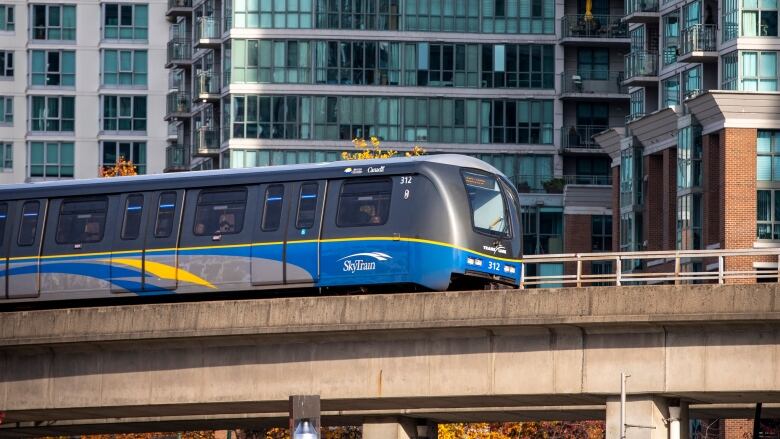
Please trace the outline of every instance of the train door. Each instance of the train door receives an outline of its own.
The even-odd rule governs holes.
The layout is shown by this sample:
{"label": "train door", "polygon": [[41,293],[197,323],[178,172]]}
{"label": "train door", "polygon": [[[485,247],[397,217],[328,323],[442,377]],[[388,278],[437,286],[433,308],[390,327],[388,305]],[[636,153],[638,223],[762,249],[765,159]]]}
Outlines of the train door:
{"label": "train door", "polygon": [[235,186],[193,190],[187,192],[178,258],[179,274],[188,278],[180,278],[180,287],[194,287],[199,290],[215,288],[219,286],[246,287],[250,282],[250,242],[252,234],[252,222],[248,223],[246,219],[254,216],[255,203],[247,203],[248,199],[256,197],[255,188],[250,189],[245,186]]}
{"label": "train door", "polygon": [[9,256],[13,255],[8,262],[8,270],[7,295],[9,299],[29,297],[37,297],[39,293],[39,268],[41,244],[44,231],[45,219],[48,199],[36,199],[15,203],[19,206],[14,214],[16,220],[12,230]]}
{"label": "train door", "polygon": [[288,220],[285,244],[285,282],[289,284],[316,282],[319,276],[319,263],[320,237],[326,180],[290,184],[292,203]]}
{"label": "train door", "polygon": [[117,220],[111,217],[111,200],[116,204],[117,199],[103,195],[53,199],[49,201],[46,218],[47,229],[43,239],[42,256],[40,263],[40,294],[54,295],[65,294],[71,297],[73,293],[100,292],[107,293],[110,288],[110,259],[112,223]]}
{"label": "train door", "polygon": [[258,201],[250,202],[261,205],[256,218],[248,222],[253,230],[253,234],[251,250],[251,277],[253,285],[280,285],[284,283],[284,244],[292,196],[290,192],[292,188],[291,184],[276,183],[260,185],[256,196]]}
{"label": "train door", "polygon": [[116,219],[116,226],[112,232],[112,248],[110,274],[111,280],[111,291],[117,293],[131,292],[138,293],[143,291],[144,281],[144,247],[149,219],[153,210],[152,205],[152,193],[131,193],[121,195],[118,202],[120,218]]}
{"label": "train door", "polygon": [[6,298],[7,286],[8,253],[10,240],[9,238],[10,232],[6,229],[9,229],[12,222],[8,220],[10,212],[8,202],[2,202],[0,205],[0,299]]}
{"label": "train door", "polygon": [[144,249],[144,292],[161,292],[174,290],[178,287],[177,250],[181,222],[184,198],[184,190],[155,191],[152,196],[152,214],[148,217],[146,238]]}

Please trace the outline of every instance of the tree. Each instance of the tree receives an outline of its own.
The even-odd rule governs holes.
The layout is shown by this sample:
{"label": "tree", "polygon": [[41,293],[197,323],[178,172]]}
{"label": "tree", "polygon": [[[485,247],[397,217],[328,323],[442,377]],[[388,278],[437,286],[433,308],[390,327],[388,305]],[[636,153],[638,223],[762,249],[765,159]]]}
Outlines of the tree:
{"label": "tree", "polygon": [[541,421],[537,422],[495,423],[473,423],[439,424],[438,439],[562,439],[566,438],[585,439],[600,439],[605,437],[605,427],[603,421],[586,421],[572,422],[550,421]]}
{"label": "tree", "polygon": [[[382,159],[395,157],[399,152],[391,149],[383,150],[381,146],[381,141],[375,136],[371,136],[368,141],[362,138],[356,138],[352,140],[353,145],[359,151],[355,152],[341,152],[342,159],[347,160]],[[415,145],[411,151],[405,153],[405,157],[411,157],[425,155],[426,151],[422,147]]]}
{"label": "tree", "polygon": [[104,166],[100,167],[99,172],[99,177],[133,176],[138,175],[137,168],[132,161],[126,159],[121,155],[117,160],[116,164],[112,166]]}

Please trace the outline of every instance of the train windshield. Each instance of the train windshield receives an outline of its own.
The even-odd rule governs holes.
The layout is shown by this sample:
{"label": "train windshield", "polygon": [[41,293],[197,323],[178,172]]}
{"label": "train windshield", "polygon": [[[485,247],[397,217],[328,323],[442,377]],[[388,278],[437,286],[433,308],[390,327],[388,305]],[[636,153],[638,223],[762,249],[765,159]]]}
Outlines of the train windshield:
{"label": "train windshield", "polygon": [[494,177],[484,174],[464,171],[462,175],[469,199],[474,227],[479,231],[494,235],[505,236],[509,234],[509,222],[507,216],[506,205],[503,193],[498,182]]}

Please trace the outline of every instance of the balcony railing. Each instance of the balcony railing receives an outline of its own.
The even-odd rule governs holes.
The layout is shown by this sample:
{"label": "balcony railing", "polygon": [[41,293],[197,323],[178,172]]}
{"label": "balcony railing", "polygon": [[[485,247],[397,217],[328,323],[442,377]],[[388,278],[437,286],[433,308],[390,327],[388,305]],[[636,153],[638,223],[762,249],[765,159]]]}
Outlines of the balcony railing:
{"label": "balcony railing", "polygon": [[642,113],[636,113],[634,114],[630,114],[625,116],[624,121],[625,124],[627,124],[632,121],[640,118],[644,116],[646,114]]}
{"label": "balcony railing", "polygon": [[168,12],[167,10],[168,15],[180,15],[184,12],[190,12],[192,5],[192,0],[168,0]]}
{"label": "balcony railing", "polygon": [[610,175],[564,175],[564,180],[565,184],[584,185],[612,185],[612,179]]}
{"label": "balcony railing", "polygon": [[624,59],[625,63],[625,73],[626,79],[643,76],[647,77],[652,76],[657,76],[658,72],[658,52],[642,51],[635,51],[625,55]]}
{"label": "balcony railing", "polygon": [[693,52],[716,52],[717,30],[717,26],[713,24],[697,24],[681,31],[681,37],[682,42],[681,53],[682,55]]}
{"label": "balcony railing", "polygon": [[220,143],[219,130],[209,127],[202,127],[198,129],[196,139],[196,154],[203,155],[218,154],[220,147]]}
{"label": "balcony railing", "polygon": [[599,38],[603,39],[612,38],[628,38],[628,28],[626,23],[621,22],[622,16],[604,15],[592,15],[589,17],[583,14],[577,15],[566,15],[561,20],[561,32],[562,38]]}
{"label": "balcony railing", "polygon": [[177,115],[184,116],[190,112],[191,106],[191,99],[189,91],[174,91],[169,93],[168,93],[166,101],[166,113],[168,117],[177,116]]}
{"label": "balcony railing", "polygon": [[191,40],[187,38],[175,38],[167,43],[167,60],[168,64],[187,63],[191,63],[192,49]]}
{"label": "balcony railing", "polygon": [[625,10],[626,16],[636,13],[647,12],[658,12],[659,8],[658,0],[625,0]]}
{"label": "balcony railing", "polygon": [[186,146],[177,144],[166,147],[166,161],[165,172],[189,171],[190,157],[188,149]]}
{"label": "balcony railing", "polygon": [[[780,261],[780,249],[774,248],[765,249],[719,250],[638,251],[611,253],[582,253],[535,255],[523,255],[520,288],[535,287],[583,286],[604,285],[692,284],[756,283],[762,280],[776,282],[780,276],[780,269],[729,268],[732,264],[738,267],[746,261]],[[576,274],[567,275],[563,274],[532,276],[525,275],[531,265],[572,263],[576,265]],[[606,262],[611,264],[611,272],[602,274],[584,274],[583,263],[591,263]],[[626,267],[646,267],[652,260],[652,272],[625,272]],[[702,267],[696,271],[690,266],[690,262],[699,262]]]}
{"label": "balcony railing", "polygon": [[536,174],[530,175],[519,174],[509,177],[510,181],[514,183],[519,193],[550,193],[557,194],[563,192],[564,184],[563,179],[553,177],[552,175],[540,175]]}
{"label": "balcony railing", "polygon": [[561,128],[561,144],[564,149],[566,149],[600,150],[600,146],[591,138],[596,134],[609,128],[608,126],[596,125],[575,125]]}
{"label": "balcony railing", "polygon": [[198,94],[201,99],[205,99],[209,96],[215,96],[220,94],[220,81],[219,74],[214,71],[202,71],[198,73],[197,90]]}
{"label": "balcony railing", "polygon": [[627,94],[627,88],[621,84],[624,79],[624,72],[604,71],[569,71],[561,74],[561,90],[563,94]]}
{"label": "balcony railing", "polygon": [[219,19],[212,17],[201,17],[198,19],[198,23],[196,27],[197,33],[197,39],[220,39],[221,37],[219,30]]}

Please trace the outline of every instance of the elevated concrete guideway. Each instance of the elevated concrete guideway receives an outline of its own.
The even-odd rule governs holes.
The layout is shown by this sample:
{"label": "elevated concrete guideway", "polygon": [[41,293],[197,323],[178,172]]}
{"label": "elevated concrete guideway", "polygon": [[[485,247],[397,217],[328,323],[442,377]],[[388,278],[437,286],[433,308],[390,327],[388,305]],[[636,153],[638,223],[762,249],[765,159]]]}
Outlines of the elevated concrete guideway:
{"label": "elevated concrete guideway", "polygon": [[[690,401],[692,413],[743,410],[751,402],[780,403],[780,287],[776,284],[489,291],[297,298],[144,305],[0,313],[0,410],[6,413],[0,436],[123,429],[188,425],[256,425],[277,423],[291,394],[321,394],[325,419],[367,419],[390,416],[448,420],[551,418],[576,419],[606,413],[610,430],[621,370],[631,374],[629,389],[636,413],[656,425],[669,404]],[[632,431],[630,437],[650,437]]]}

